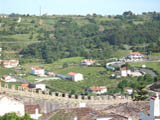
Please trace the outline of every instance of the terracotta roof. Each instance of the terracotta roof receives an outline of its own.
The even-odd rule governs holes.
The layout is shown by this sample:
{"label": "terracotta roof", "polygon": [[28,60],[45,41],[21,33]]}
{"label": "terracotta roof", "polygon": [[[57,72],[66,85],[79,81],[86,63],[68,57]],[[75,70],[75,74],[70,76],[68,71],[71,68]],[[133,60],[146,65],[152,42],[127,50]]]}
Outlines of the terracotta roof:
{"label": "terracotta roof", "polygon": [[90,86],[90,90],[95,91],[99,91],[107,88],[104,86],[98,86],[100,87],[96,86],[92,86],[91,88]]}
{"label": "terracotta roof", "polygon": [[3,75],[3,78],[5,78],[9,76],[10,75]]}
{"label": "terracotta roof", "polygon": [[68,74],[73,76],[79,73],[71,72],[69,73]]}
{"label": "terracotta roof", "polygon": [[38,109],[40,114],[40,108],[39,104],[35,105],[25,105],[25,113],[31,114],[35,114],[35,110]]}
{"label": "terracotta roof", "polygon": [[136,52],[132,52],[131,55],[140,55],[142,53]]}
{"label": "terracotta roof", "polygon": [[35,70],[42,70],[42,68],[40,67],[36,67],[31,69]]}
{"label": "terracotta roof", "polygon": [[25,88],[29,86],[29,84],[21,84],[21,86]]}
{"label": "terracotta roof", "polygon": [[84,62],[93,63],[94,61],[90,59],[85,59],[81,62]]}

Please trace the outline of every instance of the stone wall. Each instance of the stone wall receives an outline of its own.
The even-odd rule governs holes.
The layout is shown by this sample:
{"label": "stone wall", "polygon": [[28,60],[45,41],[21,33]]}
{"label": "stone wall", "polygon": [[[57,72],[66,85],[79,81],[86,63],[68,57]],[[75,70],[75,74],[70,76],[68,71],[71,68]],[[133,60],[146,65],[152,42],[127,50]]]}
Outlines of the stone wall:
{"label": "stone wall", "polygon": [[83,102],[84,101],[114,101],[127,100],[131,100],[131,97],[129,96],[112,96],[108,95],[96,96],[89,96],[75,95],[71,95],[67,93],[54,92],[50,92],[49,90],[44,91],[38,90],[38,91],[35,89],[24,88],[20,86],[18,86],[18,87],[14,85],[10,86],[7,84],[2,85],[0,82],[0,88],[6,89],[19,92],[22,92],[27,95],[31,95],[32,97],[36,97],[38,96],[40,98],[52,99],[53,98],[62,98],[66,100],[70,100],[70,99]]}

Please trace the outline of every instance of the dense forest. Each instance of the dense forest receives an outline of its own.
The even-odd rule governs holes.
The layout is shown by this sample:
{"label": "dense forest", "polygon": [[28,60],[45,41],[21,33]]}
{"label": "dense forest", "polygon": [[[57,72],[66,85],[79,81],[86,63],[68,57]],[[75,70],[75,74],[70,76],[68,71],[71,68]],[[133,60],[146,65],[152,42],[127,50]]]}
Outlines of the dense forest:
{"label": "dense forest", "polygon": [[[49,18],[50,22],[48,25],[53,29],[45,29],[45,25],[36,31],[31,31],[35,28],[29,29],[20,30],[15,34],[19,34],[19,32],[22,34],[30,33],[29,39],[33,39],[34,34],[37,34],[36,39],[41,42],[37,42],[29,45],[22,50],[21,50],[20,54],[24,55],[24,57],[32,57],[44,59],[46,63],[50,63],[58,59],[63,58],[69,57],[80,56],[87,58],[95,58],[103,59],[107,58],[112,57],[112,53],[117,51],[121,49],[125,50],[127,48],[124,46],[129,46],[130,49],[134,51],[138,51],[147,53],[152,52],[160,52],[160,47],[159,49],[160,41],[160,13],[153,12],[145,13],[141,15],[136,15],[130,11],[128,11],[123,13],[123,15],[111,16],[103,16],[95,14],[91,15],[83,16],[53,16]],[[5,29],[5,34],[13,34],[15,29],[11,27],[9,33],[7,33]],[[34,23],[37,21],[34,20],[32,20],[33,27],[40,27]],[[47,19],[46,15],[39,18],[43,21]],[[12,13],[11,17],[15,17]],[[32,17],[28,15],[27,17]]]}

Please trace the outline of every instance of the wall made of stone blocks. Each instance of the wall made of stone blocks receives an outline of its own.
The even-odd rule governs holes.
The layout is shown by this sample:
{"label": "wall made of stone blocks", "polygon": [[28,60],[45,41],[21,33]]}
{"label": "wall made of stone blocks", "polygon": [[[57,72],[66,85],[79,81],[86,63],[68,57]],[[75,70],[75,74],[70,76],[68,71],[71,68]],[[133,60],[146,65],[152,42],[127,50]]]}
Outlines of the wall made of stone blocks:
{"label": "wall made of stone blocks", "polygon": [[126,98],[125,96],[117,97],[118,96],[114,97],[109,95],[99,96],[93,96],[87,97],[89,96],[75,95],[71,95],[67,93],[53,92],[52,91],[51,95],[49,90],[44,91],[44,92],[41,90],[36,91],[36,89],[22,88],[21,86],[15,87],[17,86],[13,85],[9,88],[8,84],[6,84],[2,86],[1,82],[0,84],[0,88],[3,88],[11,90],[15,90],[20,91],[25,93],[23,94],[31,94],[33,98],[35,96],[33,95],[38,96],[44,98],[46,96],[47,99],[48,97],[51,98],[59,97],[67,99],[72,99],[73,101],[73,99],[81,101],[83,100],[87,101],[85,100],[92,101],[113,101],[118,100],[116,101],[123,100],[131,100],[131,97],[127,96]]}

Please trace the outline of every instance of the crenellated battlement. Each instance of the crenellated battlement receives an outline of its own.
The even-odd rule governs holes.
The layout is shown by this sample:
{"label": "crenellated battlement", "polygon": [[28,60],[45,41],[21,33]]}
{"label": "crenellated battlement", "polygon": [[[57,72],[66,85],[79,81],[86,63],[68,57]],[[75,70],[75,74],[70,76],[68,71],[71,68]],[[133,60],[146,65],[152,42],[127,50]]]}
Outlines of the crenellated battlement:
{"label": "crenellated battlement", "polygon": [[24,88],[20,86],[11,85],[11,86],[7,84],[2,85],[0,81],[0,90],[3,91],[15,94],[20,94],[20,95],[32,97],[42,99],[46,99],[50,100],[53,99],[62,101],[66,101],[83,102],[89,102],[87,103],[93,102],[97,103],[114,102],[127,101],[125,102],[129,101],[133,101],[132,100],[130,96],[120,96],[122,97],[108,95],[96,96],[90,96],[76,95],[65,93],[55,92],[51,92],[48,90],[45,91],[33,89],[28,88]]}

